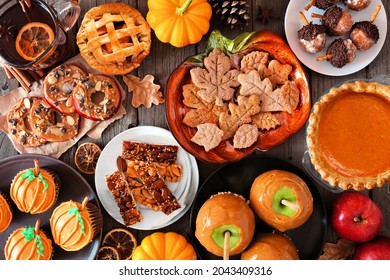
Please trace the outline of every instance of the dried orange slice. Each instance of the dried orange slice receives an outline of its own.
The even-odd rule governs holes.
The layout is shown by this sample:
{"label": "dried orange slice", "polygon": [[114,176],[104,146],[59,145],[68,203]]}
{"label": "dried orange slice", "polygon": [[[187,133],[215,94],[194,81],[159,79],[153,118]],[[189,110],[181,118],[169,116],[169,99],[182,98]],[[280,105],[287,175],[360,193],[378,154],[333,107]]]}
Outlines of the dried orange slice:
{"label": "dried orange slice", "polygon": [[15,43],[15,47],[19,55],[25,59],[29,61],[33,61],[47,49],[50,45],[54,39],[54,33],[51,27],[45,23],[37,22],[30,22],[22,27],[19,32],[16,38]]}
{"label": "dried orange slice", "polygon": [[77,168],[81,171],[87,174],[93,174],[95,173],[97,161],[101,153],[101,149],[100,148],[97,144],[91,142],[88,142],[81,144],[76,151],[75,156],[75,163]]}
{"label": "dried orange slice", "polygon": [[114,247],[108,246],[104,246],[100,247],[96,256],[96,260],[119,260],[120,258],[120,256],[118,252]]}
{"label": "dried orange slice", "polygon": [[123,228],[115,228],[108,232],[105,236],[103,240],[103,246],[110,246],[116,248],[120,256],[121,261],[122,260],[127,260],[131,259],[133,252],[137,246],[137,242],[135,236],[129,231]]}

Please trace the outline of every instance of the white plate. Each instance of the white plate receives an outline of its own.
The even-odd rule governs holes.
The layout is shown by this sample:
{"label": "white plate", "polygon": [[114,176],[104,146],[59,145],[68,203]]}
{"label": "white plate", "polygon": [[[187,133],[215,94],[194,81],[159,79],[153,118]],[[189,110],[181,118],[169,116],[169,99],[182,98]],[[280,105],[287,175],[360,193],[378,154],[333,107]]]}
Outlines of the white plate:
{"label": "white plate", "polygon": [[154,211],[142,205],[138,205],[144,220],[129,227],[141,230],[155,230],[169,225],[173,223],[183,216],[190,207],[195,197],[198,188],[199,180],[199,174],[197,164],[195,158],[180,147],[170,131],[162,128],[150,126],[141,126],[126,130],[114,137],[104,148],[98,160],[95,175],[95,181],[97,194],[103,207],[114,219],[123,224],[123,220],[113,197],[107,186],[105,178],[117,170],[116,161],[117,157],[122,154],[122,145],[123,141],[130,141],[178,146],[178,163],[183,165],[182,179],[176,183],[166,183],[181,205],[181,208],[176,210],[170,214],[166,215],[160,211]]}
{"label": "white plate", "polygon": [[[386,13],[383,5],[380,0],[372,0],[371,4],[366,9],[359,11],[348,10],[351,14],[355,22],[366,20],[370,20],[371,16],[378,5],[381,5],[381,9],[374,23],[378,26],[380,37],[377,43],[372,47],[365,51],[358,51],[354,60],[350,63],[340,68],[333,67],[329,61],[316,61],[317,57],[325,55],[328,47],[335,38],[340,38],[339,36],[327,37],[326,47],[321,52],[314,54],[308,53],[300,47],[297,35],[298,30],[303,26],[303,24],[299,16],[299,11],[302,11],[305,15],[309,22],[320,24],[320,20],[318,19],[311,18],[311,13],[323,14],[324,10],[319,9],[313,6],[307,12],[303,8],[311,1],[307,0],[294,0],[289,2],[286,12],[285,19],[285,32],[288,43],[295,54],[302,63],[312,70],[325,75],[334,76],[341,76],[354,73],[362,69],[372,62],[379,53],[385,41],[387,30],[387,22]],[[337,4],[345,10],[345,6],[341,3]],[[348,34],[341,37],[344,38],[348,38]]]}

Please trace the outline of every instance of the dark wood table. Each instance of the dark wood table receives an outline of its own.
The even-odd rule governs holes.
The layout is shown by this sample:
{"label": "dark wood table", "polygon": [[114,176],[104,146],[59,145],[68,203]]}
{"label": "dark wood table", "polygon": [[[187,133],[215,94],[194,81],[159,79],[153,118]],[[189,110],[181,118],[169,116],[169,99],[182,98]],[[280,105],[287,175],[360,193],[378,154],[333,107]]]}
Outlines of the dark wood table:
{"label": "dark wood table", "polygon": [[[132,74],[142,77],[151,73],[155,78],[155,82],[161,85],[162,92],[166,91],[166,84],[171,72],[187,57],[203,51],[206,45],[207,34],[200,43],[182,48],[176,48],[168,44],[161,43],[153,34],[151,52],[138,69],[134,70]],[[83,138],[59,158],[64,162],[76,169],[74,161],[74,153],[80,143],[91,141],[96,143],[102,148],[117,134],[131,127],[148,125],[169,128],[165,116],[165,108],[163,104],[148,109],[142,106],[138,109],[132,108],[129,97],[124,103],[127,113],[124,117],[107,128],[100,139]],[[227,37],[234,38],[244,31],[256,31],[264,29],[269,29],[285,39],[284,24],[285,13],[289,1],[277,0],[273,1],[259,0],[248,1],[251,18],[248,25],[244,29],[232,28],[221,25],[217,17],[212,18],[210,30],[218,29]],[[306,68],[310,86],[312,102],[326,89],[337,83],[354,78],[371,78],[381,74],[390,73],[390,57],[389,38],[387,38],[384,47],[374,61],[368,66],[358,72],[351,75],[335,77],[319,74]],[[296,165],[303,170],[302,157],[306,147],[304,127],[298,132],[290,137],[287,141],[269,151],[256,153],[281,158]],[[380,205],[384,213],[384,223],[380,233],[390,237],[390,188],[386,186],[367,192],[369,196]],[[188,239],[191,235],[190,220],[190,210],[174,224],[161,229],[162,232],[173,231],[184,234]],[[112,1],[106,0],[80,0],[82,14],[76,25],[70,32],[70,38],[75,38],[80,23],[84,13],[94,6]],[[10,141],[4,133],[0,133],[0,160],[17,154]],[[198,161],[200,179],[199,186],[203,183],[208,176],[222,165],[210,164]],[[102,207],[104,218],[103,234],[107,233],[110,229],[123,226],[111,217]],[[4,72],[0,69],[0,87],[3,94],[9,89],[19,86],[16,80],[7,80]],[[259,6],[272,8],[272,16],[269,22],[264,23],[257,18]],[[146,17],[148,9],[146,0],[123,1],[135,7]],[[326,205],[329,215],[330,205],[336,195],[318,186]],[[139,231],[130,229],[136,236],[139,242],[146,236],[152,233],[152,231]],[[327,241],[334,242],[339,238],[332,229],[328,226]],[[94,176],[81,173],[91,186],[95,189]],[[69,54],[69,58],[77,54],[78,50],[74,39]],[[390,10],[390,1],[382,0],[384,8],[388,11]],[[126,89],[121,77],[117,77],[122,85]]]}

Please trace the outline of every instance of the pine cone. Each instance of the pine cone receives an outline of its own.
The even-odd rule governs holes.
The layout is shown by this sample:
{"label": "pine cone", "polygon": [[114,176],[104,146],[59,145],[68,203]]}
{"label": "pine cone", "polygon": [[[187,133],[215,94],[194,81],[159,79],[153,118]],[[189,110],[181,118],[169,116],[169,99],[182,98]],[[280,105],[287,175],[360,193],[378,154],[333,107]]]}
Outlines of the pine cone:
{"label": "pine cone", "polygon": [[243,29],[243,26],[247,25],[250,18],[248,8],[249,4],[245,1],[241,1],[235,0],[231,1],[225,0],[209,0],[215,14],[219,16],[223,23],[228,25],[233,29],[236,25]]}

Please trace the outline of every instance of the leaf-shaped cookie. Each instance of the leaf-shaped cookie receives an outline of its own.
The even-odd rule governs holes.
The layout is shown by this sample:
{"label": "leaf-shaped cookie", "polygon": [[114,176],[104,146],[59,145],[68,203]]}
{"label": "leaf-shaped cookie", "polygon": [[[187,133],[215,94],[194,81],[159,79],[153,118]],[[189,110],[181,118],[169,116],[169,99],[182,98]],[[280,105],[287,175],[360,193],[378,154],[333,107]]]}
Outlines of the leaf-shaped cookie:
{"label": "leaf-shaped cookie", "polygon": [[216,105],[223,106],[224,102],[230,100],[233,96],[235,91],[234,87],[238,87],[240,85],[236,78],[240,72],[236,69],[232,69],[232,64],[230,58],[216,48],[204,59],[204,65],[206,69],[197,67],[190,70],[191,78],[194,84],[201,89],[198,94],[202,99],[208,102],[215,102]]}
{"label": "leaf-shaped cookie", "polygon": [[270,112],[260,112],[252,117],[252,123],[256,125],[259,129],[264,130],[268,130],[274,128],[279,125],[280,125],[280,123],[276,116]]}
{"label": "leaf-shaped cookie", "polygon": [[195,127],[200,124],[207,123],[216,123],[217,125],[220,113],[228,110],[226,104],[222,107],[216,105],[205,101],[200,98],[197,93],[200,89],[193,84],[187,84],[183,86],[183,103],[187,106],[195,109],[192,109],[184,115],[183,123],[191,127]]}
{"label": "leaf-shaped cookie", "polygon": [[271,81],[267,78],[266,77],[263,81],[261,78],[259,73],[255,70],[252,70],[247,73],[243,73],[238,75],[238,81],[239,81],[241,85],[240,92],[241,95],[246,96],[254,94],[261,96],[270,94],[273,90]]}
{"label": "leaf-shaped cookie", "polygon": [[154,77],[148,74],[141,80],[140,78],[130,74],[125,74],[127,75],[123,75],[123,79],[127,86],[128,92],[133,92],[132,105],[136,108],[143,105],[149,109],[153,104],[157,105],[164,102],[164,100],[162,96],[162,92],[159,91],[161,85],[154,84]]}
{"label": "leaf-shaped cookie", "polygon": [[254,70],[259,71],[260,66],[266,66],[268,63],[269,53],[260,51],[253,51],[243,57],[241,61],[241,68],[240,70],[245,73],[245,72],[249,72],[250,70]]}
{"label": "leaf-shaped cookie", "polygon": [[292,66],[288,64],[282,64],[278,61],[274,59],[270,61],[268,66],[267,68],[263,68],[263,73],[260,73],[263,78],[269,78],[275,88],[276,84],[282,85],[287,81],[290,74],[292,70]]}
{"label": "leaf-shaped cookie", "polygon": [[226,112],[221,113],[219,119],[219,125],[220,129],[224,132],[223,140],[227,139],[233,136],[239,127],[243,124],[251,122],[251,116],[257,114],[260,110],[260,95],[252,95],[248,97],[242,96],[241,95],[237,97],[237,104],[229,103],[229,110],[230,114]]}
{"label": "leaf-shaped cookie", "polygon": [[206,124],[201,124],[197,126],[197,131],[195,135],[191,138],[191,141],[201,146],[204,146],[206,152],[218,146],[219,144],[222,140],[223,131],[219,129],[217,125],[209,123],[204,123]]}
{"label": "leaf-shaped cookie", "polygon": [[242,124],[237,130],[234,136],[233,141],[233,147],[239,149],[247,148],[254,144],[257,140],[258,136],[258,129],[256,125],[252,124]]}
{"label": "leaf-shaped cookie", "polygon": [[343,239],[340,239],[335,243],[326,242],[324,246],[324,251],[322,255],[321,255],[319,259],[322,260],[338,260],[351,259],[353,254],[355,250],[356,243],[354,242]]}

